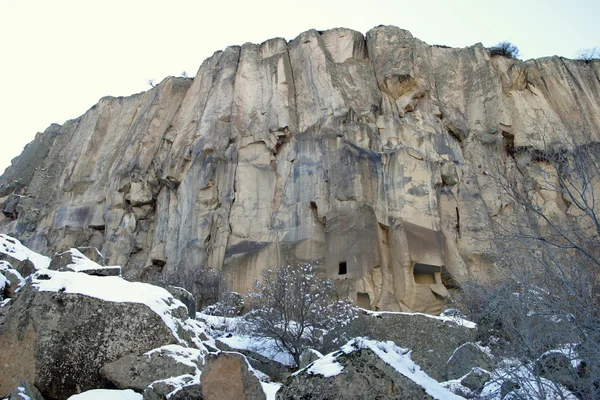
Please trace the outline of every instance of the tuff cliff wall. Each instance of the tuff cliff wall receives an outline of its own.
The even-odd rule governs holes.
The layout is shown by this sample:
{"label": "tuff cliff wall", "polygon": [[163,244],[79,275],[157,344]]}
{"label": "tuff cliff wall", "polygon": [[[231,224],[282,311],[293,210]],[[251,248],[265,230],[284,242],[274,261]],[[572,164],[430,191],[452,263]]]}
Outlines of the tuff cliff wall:
{"label": "tuff cliff wall", "polygon": [[[262,269],[297,261],[319,262],[325,273],[362,306],[374,309],[439,312],[447,292],[443,282],[494,275],[494,259],[489,250],[492,223],[511,218],[511,210],[503,196],[491,187],[489,169],[498,164],[530,169],[529,162],[518,165],[513,149],[542,150],[598,141],[600,134],[600,63],[569,60],[555,57],[524,61],[489,55],[481,44],[461,49],[428,45],[397,27],[378,26],[365,35],[348,29],[304,32],[290,42],[277,38],[262,43],[228,47],[204,61],[194,79],[168,78],[151,90],[125,98],[106,97],[80,117],[38,134],[0,179],[1,231],[16,236],[36,251],[48,253],[78,246],[97,246],[112,264],[120,264],[129,279],[178,285],[198,294],[202,290],[204,269],[220,269],[235,291],[246,291]],[[569,212],[558,198],[547,198],[548,209]]]}

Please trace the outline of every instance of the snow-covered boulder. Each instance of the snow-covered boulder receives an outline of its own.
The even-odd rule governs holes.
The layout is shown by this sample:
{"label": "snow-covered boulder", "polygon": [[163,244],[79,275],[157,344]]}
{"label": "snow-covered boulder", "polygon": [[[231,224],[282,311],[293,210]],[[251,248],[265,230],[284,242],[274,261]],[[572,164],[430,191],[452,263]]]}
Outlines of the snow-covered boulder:
{"label": "snow-covered boulder", "polygon": [[104,366],[101,370],[101,375],[120,389],[131,389],[142,392],[155,381],[176,376],[187,375],[195,376],[200,374],[200,368],[204,362],[204,358],[207,353],[205,349],[197,349],[175,345],[167,345],[139,355],[135,354],[127,355]]}
{"label": "snow-covered boulder", "polygon": [[425,314],[397,312],[374,312],[363,310],[352,322],[340,330],[330,332],[324,342],[337,344],[327,350],[334,350],[352,338],[357,337],[368,337],[375,340],[384,341],[393,341],[396,345],[412,350],[412,359],[428,374],[438,380],[444,380],[446,375],[446,364],[456,348],[467,342],[475,341],[477,330],[476,324],[458,317],[437,317]]}
{"label": "snow-covered boulder", "polygon": [[364,399],[387,398],[412,400],[413,399],[442,399],[446,400],[463,399],[443,387],[423,371],[411,359],[409,350],[398,347],[392,342],[382,342],[358,338],[350,341],[338,351],[328,354],[292,375],[285,381],[283,386],[277,393],[277,399],[302,399],[309,398],[314,400],[337,399]]}
{"label": "snow-covered boulder", "polygon": [[12,268],[12,265],[5,261],[0,261],[0,302],[6,298],[14,298],[16,294],[25,284],[25,280],[20,273],[16,270]]}
{"label": "snow-covered boulder", "polygon": [[0,260],[6,261],[24,277],[26,277],[40,269],[48,268],[50,264],[51,259],[35,252],[22,245],[20,241],[4,234],[0,234]]}
{"label": "snow-covered boulder", "polygon": [[135,353],[140,354],[167,344],[179,344],[185,346],[193,342],[201,346],[188,322],[186,308],[165,290],[148,284],[128,282],[119,277],[99,277],[73,272],[42,270],[36,273],[22,291],[8,312],[0,331],[0,396],[7,394],[21,381],[28,380],[34,383],[44,396],[57,399],[64,399],[73,394],[90,389],[111,387],[110,382],[100,375],[100,368],[128,354]]}
{"label": "snow-covered boulder", "polygon": [[117,266],[103,266],[91,260],[80,252],[79,250],[73,248],[62,253],[58,253],[54,255],[49,266],[49,269],[59,271],[80,272],[96,276],[121,276],[121,267]]}

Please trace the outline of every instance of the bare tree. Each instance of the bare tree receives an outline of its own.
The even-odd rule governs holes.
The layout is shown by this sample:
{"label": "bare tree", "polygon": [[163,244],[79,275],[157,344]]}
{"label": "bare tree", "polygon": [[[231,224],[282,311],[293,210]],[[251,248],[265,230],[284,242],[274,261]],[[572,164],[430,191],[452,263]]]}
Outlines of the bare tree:
{"label": "bare tree", "polygon": [[[490,226],[494,233],[492,248],[496,255],[496,271],[503,271],[498,281],[491,283],[472,282],[463,286],[463,310],[480,324],[481,338],[493,344],[500,355],[522,361],[512,369],[508,369],[505,378],[522,386],[533,386],[525,393],[536,393],[536,398],[547,398],[550,390],[562,397],[561,387],[566,387],[579,398],[600,398],[600,203],[597,198],[600,193],[600,144],[593,135],[571,130],[560,143],[544,142],[544,146],[513,147],[507,137],[507,158],[492,168],[488,179],[493,187],[503,198],[504,206],[513,215],[495,219]],[[546,360],[553,356],[555,365],[560,353],[568,360],[559,366],[548,366]],[[527,379],[520,371],[528,369]],[[548,382],[554,383],[556,387],[548,388]]]}
{"label": "bare tree", "polygon": [[591,61],[595,59],[600,59],[600,47],[597,47],[593,48],[581,49],[576,56],[576,59],[582,60],[587,62]]}
{"label": "bare tree", "polygon": [[326,332],[344,325],[353,319],[354,311],[348,300],[336,300],[336,293],[331,282],[318,276],[311,265],[284,266],[276,270],[269,270],[262,273],[262,280],[255,282],[254,289],[249,295],[253,309],[246,317],[251,335],[262,338],[276,351],[290,354],[297,366],[300,364],[300,356],[303,350],[310,348],[318,349],[322,347],[323,336]]}

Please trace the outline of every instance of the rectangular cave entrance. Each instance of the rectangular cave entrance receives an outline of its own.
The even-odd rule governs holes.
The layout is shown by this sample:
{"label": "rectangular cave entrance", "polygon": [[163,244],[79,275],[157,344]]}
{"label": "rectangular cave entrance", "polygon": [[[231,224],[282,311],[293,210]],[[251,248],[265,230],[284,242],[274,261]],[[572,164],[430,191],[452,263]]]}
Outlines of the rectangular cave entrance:
{"label": "rectangular cave entrance", "polygon": [[357,293],[357,303],[358,307],[369,310],[371,309],[370,302],[370,297],[368,293],[358,292]]}
{"label": "rectangular cave entrance", "polygon": [[414,279],[417,284],[436,284],[435,273],[441,272],[441,267],[437,266],[419,263],[415,263],[413,271]]}
{"label": "rectangular cave entrance", "polygon": [[338,275],[346,275],[347,273],[347,263],[344,261],[343,261],[339,263]]}

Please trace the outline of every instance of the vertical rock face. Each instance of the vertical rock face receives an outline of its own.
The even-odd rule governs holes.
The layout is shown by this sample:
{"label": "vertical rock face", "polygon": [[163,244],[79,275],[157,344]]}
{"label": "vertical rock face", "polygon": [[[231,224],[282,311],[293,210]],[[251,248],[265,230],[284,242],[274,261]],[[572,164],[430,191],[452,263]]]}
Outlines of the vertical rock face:
{"label": "vertical rock face", "polygon": [[[487,252],[491,223],[512,218],[509,206],[490,186],[488,170],[499,164],[518,167],[521,174],[540,165],[518,164],[519,154],[551,148],[569,150],[574,136],[581,145],[597,142],[600,129],[600,62],[573,61],[556,57],[525,61],[490,56],[481,44],[461,49],[430,46],[397,27],[379,26],[364,35],[348,29],[304,32],[289,43],[282,39],[226,48],[204,61],[194,79],[168,78],[151,91],[124,98],[104,98],[84,115],[38,135],[0,179],[1,231],[14,235],[35,250],[46,253],[84,246],[96,246],[131,279],[181,286],[196,294],[202,290],[205,269],[219,269],[234,290],[244,292],[263,269],[294,262],[318,262],[324,272],[364,308],[438,312],[447,293],[441,273],[458,281],[470,275],[484,278],[494,275],[494,258]],[[559,199],[547,199],[548,209],[566,212]]]}

